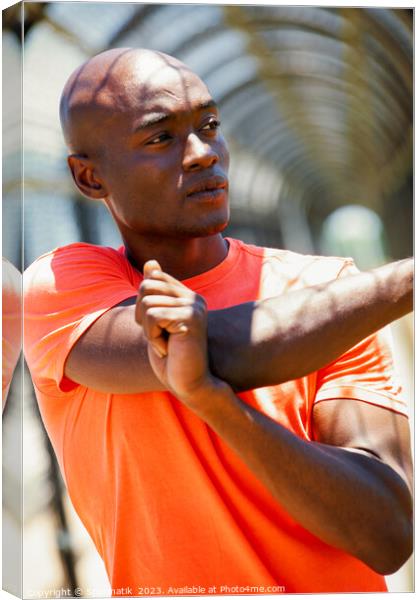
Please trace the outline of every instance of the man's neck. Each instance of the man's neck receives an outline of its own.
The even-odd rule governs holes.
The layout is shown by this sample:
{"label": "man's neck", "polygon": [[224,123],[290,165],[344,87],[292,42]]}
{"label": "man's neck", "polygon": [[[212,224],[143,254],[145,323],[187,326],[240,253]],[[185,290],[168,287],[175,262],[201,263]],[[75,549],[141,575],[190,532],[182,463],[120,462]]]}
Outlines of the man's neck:
{"label": "man's neck", "polygon": [[228,253],[228,242],[219,234],[207,237],[187,239],[165,238],[160,237],[154,238],[147,237],[135,242],[124,240],[128,259],[142,273],[144,263],[148,260],[153,259],[157,260],[164,271],[180,280],[187,279],[208,271],[223,261]]}

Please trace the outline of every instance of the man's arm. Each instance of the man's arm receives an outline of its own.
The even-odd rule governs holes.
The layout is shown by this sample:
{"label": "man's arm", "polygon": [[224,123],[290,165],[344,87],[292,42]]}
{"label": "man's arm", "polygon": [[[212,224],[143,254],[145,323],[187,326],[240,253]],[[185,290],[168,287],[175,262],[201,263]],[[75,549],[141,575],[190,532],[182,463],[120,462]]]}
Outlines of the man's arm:
{"label": "man's arm", "polygon": [[[325,542],[358,558],[378,573],[387,574],[395,572],[409,557],[412,551],[412,501],[408,483],[411,479],[409,451],[409,431],[406,417],[376,406],[353,400],[323,401],[314,413],[315,432],[320,418],[329,434],[318,435],[322,442],[310,442],[301,439],[271,419],[240,400],[231,389],[222,387],[217,391],[213,388],[204,393],[194,395],[193,409],[224,441],[230,445],[291,516],[304,527]],[[341,446],[335,444],[335,428],[346,428],[346,439]],[[366,432],[381,425],[379,440],[370,439]],[[350,423],[343,421],[345,415],[350,418]],[[359,449],[361,436],[364,444]]]}
{"label": "man's arm", "polygon": [[[277,384],[304,376],[317,370],[335,360],[354,345],[384,326],[413,310],[413,259],[406,259],[372,270],[254,303],[243,304],[219,311],[209,312],[209,356],[211,371],[239,391]],[[244,323],[252,323],[247,328]]]}
{"label": "man's arm", "polygon": [[[408,259],[371,271],[297,291],[259,302],[247,303],[223,310],[209,312],[208,327],[210,365],[213,373],[239,390],[281,383],[310,373],[331,362],[356,343],[388,323],[412,310],[413,260]],[[89,328],[71,350],[65,365],[65,375],[74,381],[92,388],[112,393],[133,393],[165,389],[151,369],[147,356],[147,343],[142,328],[135,325],[135,297],[108,311]],[[144,282],[149,295],[165,293],[165,285],[148,280]]]}
{"label": "man's arm", "polygon": [[173,279],[156,269],[148,273],[149,278],[167,283],[166,294],[147,294],[151,286],[142,286],[142,300],[138,306],[138,315],[149,341],[149,359],[157,377],[181,402],[209,425],[242,459],[290,515],[304,527],[324,541],[360,559],[377,572],[384,574],[394,572],[406,561],[412,550],[412,535],[411,466],[407,420],[403,415],[357,400],[325,400],[315,405],[313,416],[314,441],[304,440],[238,398],[229,385],[211,375],[207,365],[206,310],[204,300],[197,295],[193,304],[188,304],[191,292]]}

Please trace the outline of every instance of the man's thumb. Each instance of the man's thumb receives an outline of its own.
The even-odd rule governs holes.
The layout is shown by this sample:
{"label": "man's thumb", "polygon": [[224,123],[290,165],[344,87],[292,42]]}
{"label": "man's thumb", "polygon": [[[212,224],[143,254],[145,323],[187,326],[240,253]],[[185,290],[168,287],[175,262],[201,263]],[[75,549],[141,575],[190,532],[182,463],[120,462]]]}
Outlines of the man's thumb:
{"label": "man's thumb", "polygon": [[143,272],[144,278],[150,278],[152,274],[152,272],[158,270],[158,271],[162,271],[161,267],[157,260],[151,259],[153,260],[149,260],[144,264],[143,268]]}

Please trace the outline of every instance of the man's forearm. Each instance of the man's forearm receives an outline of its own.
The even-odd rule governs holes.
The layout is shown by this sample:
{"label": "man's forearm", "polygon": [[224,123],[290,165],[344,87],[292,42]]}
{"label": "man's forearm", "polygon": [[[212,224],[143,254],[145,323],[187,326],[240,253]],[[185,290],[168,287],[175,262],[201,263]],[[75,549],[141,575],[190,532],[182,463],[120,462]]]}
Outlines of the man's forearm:
{"label": "man's forearm", "polygon": [[412,540],[411,515],[411,499],[408,487],[395,471],[376,458],[329,445],[303,440],[271,419],[240,400],[227,385],[220,382],[220,392],[213,392],[210,398],[196,397],[191,408],[201,418],[237,453],[288,513],[306,529],[327,543],[341,549],[358,558],[378,572],[385,574],[395,571],[410,556]]}
{"label": "man's forearm", "polygon": [[224,310],[209,312],[209,324],[208,328],[210,367],[215,375],[239,390],[277,384],[306,375],[328,364],[361,340],[392,321],[401,317],[413,309],[413,259],[408,259],[373,270],[293,292],[258,302],[238,305]]}

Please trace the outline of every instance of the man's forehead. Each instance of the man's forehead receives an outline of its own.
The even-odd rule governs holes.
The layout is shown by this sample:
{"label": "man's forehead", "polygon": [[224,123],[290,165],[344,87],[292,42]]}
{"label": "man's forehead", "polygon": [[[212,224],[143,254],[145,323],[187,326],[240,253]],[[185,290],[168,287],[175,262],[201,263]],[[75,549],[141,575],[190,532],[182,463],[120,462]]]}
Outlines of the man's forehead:
{"label": "man's forehead", "polygon": [[72,74],[64,89],[60,109],[60,113],[66,138],[72,147],[79,137],[78,132],[80,126],[84,131],[88,123],[93,125],[100,118],[102,128],[109,119],[111,124],[119,115],[130,114],[130,120],[148,114],[165,114],[183,111],[196,110],[197,106],[212,101],[207,87],[201,79],[183,63],[171,56],[149,50],[114,49],[93,57]]}
{"label": "man's forehead", "polygon": [[[160,112],[184,112],[193,111],[216,106],[216,104],[207,88],[203,85],[194,87],[170,87],[166,86],[161,88],[147,89],[142,90],[143,93],[135,98],[138,107],[143,113]],[[139,106],[139,99],[141,103]]]}
{"label": "man's forehead", "polygon": [[160,104],[171,103],[171,101],[186,100],[194,101],[195,99],[209,95],[207,87],[197,74],[186,68],[174,68],[162,65],[156,69],[145,72],[140,69],[133,69],[131,76],[126,79],[125,89],[128,93],[133,92],[137,101],[140,93],[145,108],[150,109],[153,105]]}
{"label": "man's forehead", "polygon": [[95,100],[102,106],[125,112],[139,111],[143,113],[158,112],[175,112],[193,110],[195,106],[211,101],[211,97],[207,87],[199,77],[187,68],[179,68],[175,69],[161,64],[154,69],[143,70],[135,65],[131,68],[115,74],[96,96]]}
{"label": "man's forehead", "polygon": [[161,120],[165,117],[169,117],[186,114],[209,108],[215,107],[216,105],[206,85],[197,75],[187,68],[174,69],[166,66],[161,67],[146,74],[140,71],[134,71],[133,76],[123,90],[124,103],[123,112],[128,112],[136,118],[133,124],[135,129],[144,122],[151,123]]}

